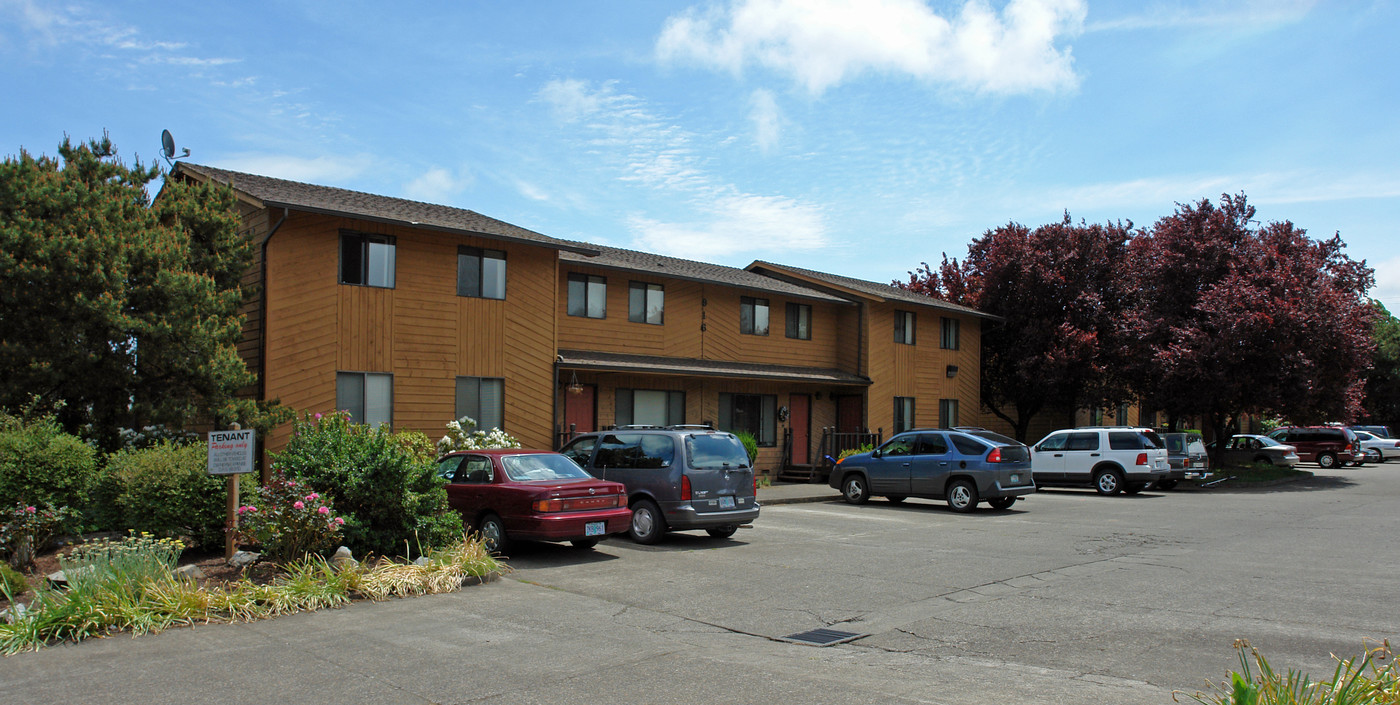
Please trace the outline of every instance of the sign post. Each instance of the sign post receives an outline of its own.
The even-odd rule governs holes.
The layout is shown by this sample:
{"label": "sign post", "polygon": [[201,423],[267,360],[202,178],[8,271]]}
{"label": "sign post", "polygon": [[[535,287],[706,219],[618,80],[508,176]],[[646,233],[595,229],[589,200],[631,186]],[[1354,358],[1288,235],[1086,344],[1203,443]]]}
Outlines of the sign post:
{"label": "sign post", "polygon": [[238,474],[252,473],[256,440],[254,430],[240,430],[236,423],[233,430],[208,432],[207,468],[210,475],[227,475],[227,507],[225,549],[225,558],[231,558],[235,550],[235,532],[237,528],[238,488]]}

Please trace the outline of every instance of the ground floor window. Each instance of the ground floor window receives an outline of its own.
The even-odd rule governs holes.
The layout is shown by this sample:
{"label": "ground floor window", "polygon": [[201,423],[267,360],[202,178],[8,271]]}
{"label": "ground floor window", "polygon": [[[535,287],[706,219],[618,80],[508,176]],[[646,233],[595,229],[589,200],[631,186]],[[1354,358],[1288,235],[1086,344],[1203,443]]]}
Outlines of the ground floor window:
{"label": "ground floor window", "polygon": [[940,399],[939,406],[939,428],[951,428],[959,425],[959,404],[957,399]]}
{"label": "ground floor window", "polygon": [[646,425],[665,426],[685,423],[685,393],[681,391],[649,390],[618,388],[616,392],[615,423],[620,426],[631,425]]}
{"label": "ground floor window", "polygon": [[899,433],[914,428],[915,424],[915,398],[911,397],[894,397],[894,416],[893,433]]}
{"label": "ground floor window", "polygon": [[1127,403],[1123,403],[1118,406],[1116,413],[1116,424],[1120,426],[1127,426],[1129,423],[1129,406]]}
{"label": "ground floor window", "polygon": [[760,446],[776,446],[776,433],[777,399],[775,395],[761,395],[720,393],[719,398],[719,429],[734,432],[745,431],[753,435]]}
{"label": "ground floor window", "polygon": [[504,380],[497,378],[471,377],[456,377],[455,408],[456,418],[469,417],[477,422],[477,429],[484,430],[495,428],[504,429],[503,409],[504,389]]}
{"label": "ground floor window", "polygon": [[336,408],[349,411],[351,422],[377,426],[383,424],[392,424],[392,397],[393,375],[386,373],[352,372],[337,372],[336,383]]}

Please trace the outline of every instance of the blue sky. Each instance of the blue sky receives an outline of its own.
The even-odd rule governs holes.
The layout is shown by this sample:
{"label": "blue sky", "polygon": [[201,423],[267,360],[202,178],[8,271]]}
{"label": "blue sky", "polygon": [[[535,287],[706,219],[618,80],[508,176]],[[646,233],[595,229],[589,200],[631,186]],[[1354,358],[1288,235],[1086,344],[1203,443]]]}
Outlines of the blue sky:
{"label": "blue sky", "polygon": [[64,134],[83,140],[108,131],[125,157],[157,158],[160,130],[168,128],[197,163],[464,207],[554,236],[740,266],[759,258],[879,281],[901,279],[922,261],[962,255],[972,237],[1011,221],[1034,225],[1072,217],[1149,224],[1185,202],[1245,191],[1262,221],[1290,220],[1321,239],[1339,231],[1353,256],[1377,268],[1376,297],[1400,311],[1400,109],[1400,3],[1103,1],[921,2],[917,0],[727,0],[719,2],[195,3],[0,0],[0,148],[52,154]]}

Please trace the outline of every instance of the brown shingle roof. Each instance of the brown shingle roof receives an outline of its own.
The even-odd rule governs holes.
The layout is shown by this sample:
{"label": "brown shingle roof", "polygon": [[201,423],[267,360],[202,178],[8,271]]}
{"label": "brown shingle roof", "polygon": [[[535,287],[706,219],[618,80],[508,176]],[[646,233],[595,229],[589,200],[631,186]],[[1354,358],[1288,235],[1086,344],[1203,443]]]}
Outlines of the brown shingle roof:
{"label": "brown shingle roof", "polygon": [[702,359],[665,357],[575,350],[558,350],[558,361],[561,368],[568,369],[611,371],[639,373],[778,380],[833,384],[868,385],[872,382],[866,377],[834,369]]}
{"label": "brown shingle roof", "polygon": [[185,162],[178,162],[173,175],[187,172],[198,178],[203,177],[227,184],[269,206],[360,218],[375,221],[452,232],[485,236],[491,238],[539,245],[557,249],[591,253],[596,251],[582,244],[554,238],[464,209],[238,172]]}
{"label": "brown shingle roof", "polygon": [[793,297],[846,303],[847,299],[825,293],[813,288],[766,276],[743,269],[611,247],[592,245],[585,245],[600,251],[597,256],[586,256],[569,252],[561,252],[561,261],[588,266],[656,274],[664,276],[762,291]]}
{"label": "brown shingle roof", "polygon": [[998,317],[972,308],[952,303],[887,284],[882,284],[828,273],[761,261],[755,261],[746,268],[754,272],[770,271],[775,275],[780,276],[786,273],[828,284],[839,289],[856,292],[882,300],[916,304],[987,319],[998,319]]}

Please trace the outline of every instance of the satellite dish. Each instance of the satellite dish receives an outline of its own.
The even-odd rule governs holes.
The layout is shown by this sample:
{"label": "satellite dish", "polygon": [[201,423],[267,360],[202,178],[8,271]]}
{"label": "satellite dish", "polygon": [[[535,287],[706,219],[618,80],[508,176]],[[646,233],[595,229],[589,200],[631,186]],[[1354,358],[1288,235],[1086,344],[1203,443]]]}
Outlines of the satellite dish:
{"label": "satellite dish", "polygon": [[188,157],[191,151],[188,148],[184,149],[182,153],[177,156],[175,152],[176,148],[173,136],[169,130],[164,129],[161,136],[162,142],[162,154],[168,163],[171,163],[173,159]]}

